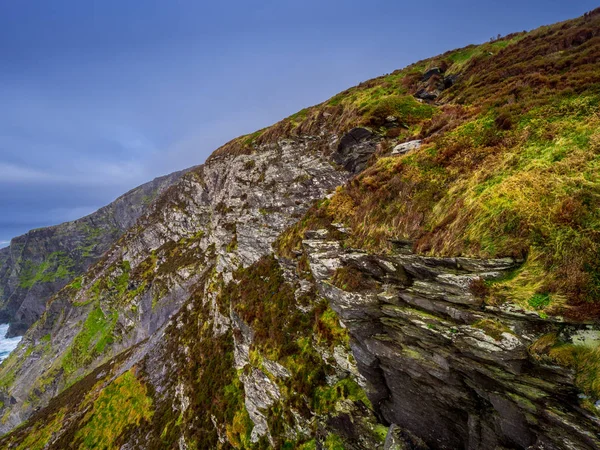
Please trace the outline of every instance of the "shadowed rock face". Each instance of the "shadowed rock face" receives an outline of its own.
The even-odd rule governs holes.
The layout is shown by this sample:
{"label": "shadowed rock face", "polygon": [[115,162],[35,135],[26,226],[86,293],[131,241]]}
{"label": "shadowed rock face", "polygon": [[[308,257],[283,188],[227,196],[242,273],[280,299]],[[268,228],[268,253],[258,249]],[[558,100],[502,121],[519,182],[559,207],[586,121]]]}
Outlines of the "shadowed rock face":
{"label": "shadowed rock face", "polygon": [[[471,281],[478,279],[493,279],[519,264],[512,259],[478,260],[463,258],[437,258],[414,255],[405,251],[394,256],[382,257],[346,250],[336,241],[326,239],[326,233],[312,232],[303,244],[322,295],[327,298],[350,332],[352,349],[360,371],[370,385],[368,392],[377,412],[386,422],[396,424],[418,436],[434,449],[488,449],[492,448],[579,449],[600,449],[600,437],[590,430],[598,430],[598,420],[579,406],[572,373],[560,367],[540,363],[529,355],[528,348],[536,339],[550,332],[565,329],[565,325],[542,320],[537,315],[514,309],[503,309],[484,305],[470,290]],[[331,284],[330,277],[341,267],[351,267],[376,283],[378,288],[354,292],[343,290]],[[572,324],[568,329],[573,333],[587,326]]]}
{"label": "shadowed rock face", "polygon": [[369,159],[376,149],[376,144],[374,141],[374,136],[372,132],[364,128],[354,128],[342,137],[336,151],[333,156],[334,161],[342,166],[347,170],[353,173],[357,173],[365,169]]}
{"label": "shadowed rock face", "polygon": [[55,226],[33,230],[24,235],[14,238],[9,246],[0,250],[0,323],[10,323],[9,336],[21,335],[41,316],[49,299],[75,277],[83,273],[107,251],[126,230],[130,228],[143,213],[151,202],[167,188],[180,178],[184,172],[178,172],[154,180],[130,191],[107,206],[88,216],[78,220]]}

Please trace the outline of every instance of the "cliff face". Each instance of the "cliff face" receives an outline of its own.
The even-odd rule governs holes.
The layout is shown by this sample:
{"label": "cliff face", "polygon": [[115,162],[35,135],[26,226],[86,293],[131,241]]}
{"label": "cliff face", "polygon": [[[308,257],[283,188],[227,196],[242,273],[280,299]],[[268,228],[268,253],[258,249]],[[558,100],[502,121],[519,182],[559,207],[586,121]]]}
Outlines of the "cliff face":
{"label": "cliff face", "polygon": [[[562,339],[574,341],[588,335],[600,336],[600,326],[545,320],[514,307],[486,307],[481,299],[470,291],[473,280],[492,280],[501,278],[520,265],[510,258],[488,260],[424,257],[405,252],[383,256],[343,249],[337,240],[328,240],[326,230],[311,233],[303,245],[320,292],[327,299],[350,333],[352,350],[359,368],[369,385],[367,391],[376,411],[389,423],[397,424],[419,436],[432,448],[456,449],[521,448],[600,448],[599,424],[598,417],[582,408],[574,386],[574,374],[555,364],[534,357],[530,349],[538,341],[551,333],[562,334]],[[361,279],[362,286],[345,285],[336,280],[335,273],[349,273],[352,280]],[[593,341],[586,344],[593,348],[598,344]]]}
{"label": "cliff face", "polygon": [[16,351],[0,366],[0,429],[7,433],[0,442],[5,448],[241,448],[580,449],[599,449],[600,351],[598,265],[600,210],[598,158],[600,151],[600,14],[596,11],[579,19],[444,54],[358,86],[268,128],[230,142],[165,190],[92,267],[53,296],[38,321],[29,329]]}
{"label": "cliff face", "polygon": [[10,323],[9,336],[22,335],[41,315],[45,309],[46,301],[74,278],[83,273],[128,229],[135,223],[149,204],[180,177],[183,172],[179,172],[153,180],[123,195],[109,205],[88,216],[78,220],[51,227],[36,229],[13,239],[8,247],[0,249],[0,323]]}
{"label": "cliff face", "polygon": [[[231,328],[232,318],[221,312],[216,303],[220,287],[230,281],[235,270],[252,264],[271,251],[271,244],[279,234],[301,216],[312,202],[328,193],[347,178],[348,172],[337,168],[329,161],[330,143],[335,142],[335,136],[325,134],[320,136],[307,136],[262,147],[253,155],[235,155],[215,157],[204,165],[187,173],[152,205],[148,214],[123,236],[95,267],[63,289],[49,304],[47,310],[22,340],[27,343],[19,348],[2,368],[6,376],[17,380],[9,386],[4,401],[6,417],[2,426],[6,430],[19,423],[34,410],[83,375],[122,351],[139,345],[139,352],[146,353],[156,345],[170,317],[186,303],[193,307],[190,298],[204,290],[195,308],[206,307],[204,320],[211,323],[217,336]],[[35,354],[35,358],[22,358],[24,353]]]}

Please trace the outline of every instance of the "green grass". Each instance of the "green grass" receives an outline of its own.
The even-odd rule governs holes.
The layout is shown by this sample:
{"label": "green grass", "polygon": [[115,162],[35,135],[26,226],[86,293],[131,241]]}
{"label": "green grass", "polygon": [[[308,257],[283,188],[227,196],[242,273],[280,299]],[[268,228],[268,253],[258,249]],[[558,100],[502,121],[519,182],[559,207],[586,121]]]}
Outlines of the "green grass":
{"label": "green grass", "polygon": [[551,302],[551,298],[549,294],[545,293],[535,293],[528,301],[529,306],[535,309],[543,309],[548,306],[549,306]]}
{"label": "green grass", "polygon": [[39,283],[50,283],[71,277],[73,273],[74,262],[65,252],[57,251],[49,254],[41,263],[37,264],[27,260],[23,263],[19,277],[19,288],[28,289]]}
{"label": "green grass", "polygon": [[[415,241],[416,250],[423,253],[444,256],[502,257],[510,256],[525,260],[518,274],[510,280],[495,283],[490,292],[490,302],[512,301],[526,308],[537,309],[543,306],[547,314],[587,314],[572,306],[597,301],[600,297],[600,196],[600,120],[598,115],[600,94],[573,96],[559,93],[531,107],[491,107],[466,116],[447,132],[436,136],[423,149],[403,157],[382,157],[352,182],[337,190],[332,198],[312,208],[298,224],[279,237],[278,248],[285,255],[297,248],[305,229],[329,228],[334,221],[346,224],[353,231],[344,239],[346,245],[376,252],[392,251],[390,240],[408,238]],[[544,305],[537,305],[537,293],[549,294]],[[456,115],[456,109],[448,109],[435,116]]]}
{"label": "green grass", "polygon": [[62,366],[66,375],[69,376],[92,361],[97,357],[103,354],[106,349],[113,341],[113,332],[118,316],[117,312],[110,312],[106,313],[99,307],[97,307],[90,312],[82,326],[80,333],[75,337],[71,345],[65,354],[62,361]]}
{"label": "green grass", "polygon": [[556,334],[548,334],[543,336],[530,347],[531,352],[535,357],[544,361],[548,360],[566,367],[573,369],[575,373],[575,385],[590,398],[583,399],[582,404],[596,415],[598,412],[593,403],[600,398],[600,348],[596,346],[575,345],[571,343],[561,341]]}

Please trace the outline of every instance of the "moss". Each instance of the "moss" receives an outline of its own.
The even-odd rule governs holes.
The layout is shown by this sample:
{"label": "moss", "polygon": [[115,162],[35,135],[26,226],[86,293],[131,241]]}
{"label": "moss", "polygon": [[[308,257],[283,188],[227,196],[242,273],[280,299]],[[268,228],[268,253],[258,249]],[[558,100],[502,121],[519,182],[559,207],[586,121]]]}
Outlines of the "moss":
{"label": "moss", "polygon": [[480,329],[488,335],[498,341],[502,340],[502,335],[505,333],[514,334],[511,329],[498,320],[486,319],[482,319],[472,324],[473,327]]}
{"label": "moss", "polygon": [[336,313],[328,306],[317,319],[314,328],[317,339],[321,344],[329,346],[331,350],[334,346],[340,345],[349,348],[349,334],[346,328],[343,328]]}
{"label": "moss", "polygon": [[556,333],[550,333],[541,337],[530,346],[530,352],[536,359],[561,365],[573,369],[575,373],[575,384],[582,392],[594,399],[600,399],[600,348],[580,345],[575,345],[571,343],[562,341]]}
{"label": "moss", "polygon": [[378,437],[381,442],[384,442],[387,436],[388,431],[388,427],[385,426],[381,424],[377,424],[375,427],[374,431]]}
{"label": "moss", "polygon": [[22,264],[19,276],[19,288],[28,289],[39,283],[51,283],[71,277],[73,273],[74,262],[65,252],[57,251],[49,254],[40,264],[36,264],[30,261],[26,261]]}
{"label": "moss", "polygon": [[343,450],[345,449],[343,441],[339,436],[333,433],[330,433],[325,440],[323,444],[324,448],[328,450]]}
{"label": "moss", "polygon": [[81,367],[85,367],[90,362],[100,355],[104,353],[105,349],[113,342],[113,332],[118,316],[116,312],[105,312],[99,307],[97,307],[90,312],[82,326],[80,333],[76,336],[64,356],[62,362],[62,366],[67,376],[71,374]]}
{"label": "moss", "polygon": [[359,401],[371,408],[371,404],[362,388],[351,378],[346,378],[331,386],[319,387],[315,392],[313,403],[314,410],[318,414],[325,414],[336,410],[336,404],[341,401],[348,399],[357,402]]}

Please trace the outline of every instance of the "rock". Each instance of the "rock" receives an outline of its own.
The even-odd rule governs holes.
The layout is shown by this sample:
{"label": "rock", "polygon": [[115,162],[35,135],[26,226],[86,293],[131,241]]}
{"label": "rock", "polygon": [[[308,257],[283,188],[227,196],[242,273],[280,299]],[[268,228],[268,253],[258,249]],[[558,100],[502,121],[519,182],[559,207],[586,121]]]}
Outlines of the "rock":
{"label": "rock", "polygon": [[392,115],[390,115],[386,117],[386,122],[397,122],[398,119],[394,116]]}
{"label": "rock", "polygon": [[430,91],[424,88],[417,90],[415,96],[419,99],[428,101],[432,101],[436,100],[439,95],[439,92],[435,91]]}
{"label": "rock", "polygon": [[[6,398],[14,397],[18,402],[0,406],[0,414],[6,419],[0,425],[0,432],[5,433],[25,420],[39,407],[43,407],[77,377],[81,378],[111,357],[135,347],[137,360],[143,360],[163,338],[160,334],[176,314],[174,329],[183,330],[182,317],[189,313],[190,297],[202,299],[213,338],[225,337],[232,330],[233,365],[239,369],[248,368],[252,331],[237,317],[217,304],[220,286],[232,279],[232,273],[239,268],[249,266],[273,251],[272,244],[279,235],[301,217],[315,200],[322,198],[350,177],[350,173],[336,169],[331,163],[331,152],[335,147],[335,134],[320,136],[299,136],[256,147],[252,155],[214,155],[204,164],[185,173],[168,189],[159,192],[157,199],[125,234],[119,244],[113,245],[105,256],[82,281],[80,289],[64,290],[50,302],[39,325],[30,329],[15,352],[23,360],[13,374],[15,382],[5,388]],[[56,373],[54,362],[63,359],[82,329],[89,315],[99,303],[105,316],[113,314],[118,318],[114,327],[109,330],[113,339],[101,353],[90,352],[85,362],[72,373]],[[116,288],[96,290],[94,303],[89,302],[92,287],[99,279],[111,284],[126,272],[125,267],[129,272],[124,294],[116,305]],[[164,361],[180,360],[185,361],[192,356],[188,345],[163,354]],[[45,335],[52,336],[51,351],[42,351],[39,342]],[[280,366],[267,364],[274,376],[285,379],[286,373]],[[210,278],[212,287],[197,292],[198,280]],[[43,390],[36,388],[38,379],[52,380]],[[163,360],[158,360],[156,367],[163,367]],[[170,398],[176,398],[173,386]],[[163,370],[168,373],[175,368],[169,367]],[[366,135],[357,133],[359,141]],[[157,376],[164,371],[156,368]],[[151,281],[143,284],[145,276]]]}
{"label": "rock", "polygon": [[[154,180],[129,191],[110,204],[83,218],[55,226],[37,229],[13,239],[10,246],[0,249],[0,323],[11,323],[6,337],[22,335],[44,312],[47,300],[77,276],[82,274],[98,260],[148,209],[153,200],[168,188],[177,182],[186,171],[181,171]],[[48,274],[60,266],[67,269],[68,275],[51,280],[36,281],[23,285],[21,275],[25,267],[38,267],[46,263]]]}
{"label": "rock", "polygon": [[[583,412],[573,391],[572,374],[562,368],[536,363],[529,354],[529,347],[534,340],[561,326],[567,339],[571,337],[581,345],[597,345],[595,328],[584,324],[555,325],[551,320],[541,324],[538,315],[509,314],[501,308],[484,307],[470,291],[471,281],[480,278],[495,278],[517,267],[521,262],[508,258],[493,259],[449,258],[427,257],[406,252],[384,257],[345,248],[321,234],[321,238],[303,242],[320,294],[327,299],[351,335],[351,347],[360,372],[365,381],[366,391],[378,415],[393,426],[388,432],[385,448],[420,448],[401,440],[409,433],[420,438],[432,449],[544,448],[553,449],[573,448],[590,450],[600,448],[600,438],[589,432],[597,426],[589,414]],[[333,268],[352,264],[366,278],[382,280],[381,287],[359,292],[347,292],[332,285],[328,280]],[[382,269],[390,264],[404,277],[393,277]]]}
{"label": "rock", "polygon": [[249,375],[243,374],[241,380],[244,385],[246,409],[254,425],[251,435],[251,442],[258,442],[259,438],[266,435],[270,438],[268,423],[264,413],[267,408],[274,404],[280,397],[279,388],[261,371],[253,368]]}
{"label": "rock", "polygon": [[412,150],[414,150],[419,149],[422,145],[422,141],[420,140],[413,140],[399,144],[395,146],[392,152],[392,155],[395,155],[404,154]]}
{"label": "rock", "polygon": [[445,79],[443,81],[444,85],[444,89],[448,89],[449,88],[455,84],[458,78],[458,76],[456,75],[449,75],[443,78]]}
{"label": "rock", "polygon": [[373,133],[365,128],[354,128],[345,135],[341,139],[337,149],[333,156],[333,160],[338,164],[342,166],[351,173],[357,173],[364,170],[370,157],[376,150],[376,145]]}
{"label": "rock", "polygon": [[384,446],[384,450],[405,450],[406,447],[404,445],[399,434],[399,428],[395,424],[391,424],[389,428],[385,439]]}
{"label": "rock", "polygon": [[435,75],[439,75],[442,73],[440,68],[436,67],[435,67],[426,71],[423,76],[422,79],[423,82],[427,81],[432,77]]}

